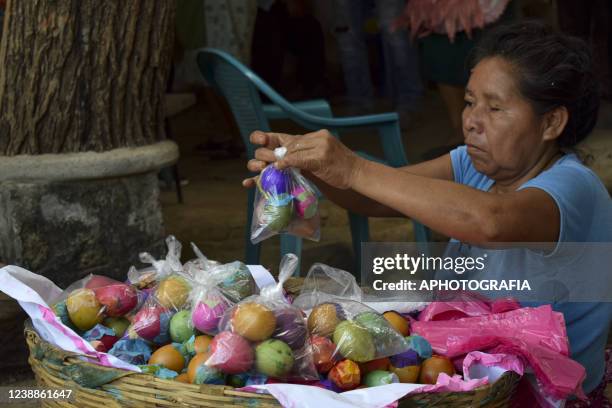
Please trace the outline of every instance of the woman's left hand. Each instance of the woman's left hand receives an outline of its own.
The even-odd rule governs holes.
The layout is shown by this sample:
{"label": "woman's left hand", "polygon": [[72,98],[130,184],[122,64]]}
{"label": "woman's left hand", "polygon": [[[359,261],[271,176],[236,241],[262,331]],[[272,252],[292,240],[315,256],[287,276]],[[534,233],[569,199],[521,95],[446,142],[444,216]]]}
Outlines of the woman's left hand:
{"label": "woman's left hand", "polygon": [[[276,161],[275,166],[280,169],[292,167],[308,172],[329,185],[341,189],[351,188],[359,168],[361,159],[352,151],[344,145],[327,130],[320,130],[303,135],[290,137],[279,135],[280,144],[288,150],[282,160]],[[255,159],[259,162],[275,162],[273,150],[266,148],[260,148],[255,153]],[[262,167],[260,163],[249,163],[249,168]]]}

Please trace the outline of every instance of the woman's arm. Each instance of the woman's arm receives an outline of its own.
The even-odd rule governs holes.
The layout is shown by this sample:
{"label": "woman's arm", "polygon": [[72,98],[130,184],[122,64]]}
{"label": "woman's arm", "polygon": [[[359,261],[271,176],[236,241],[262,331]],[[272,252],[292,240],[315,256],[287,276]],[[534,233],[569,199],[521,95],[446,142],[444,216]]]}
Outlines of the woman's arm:
{"label": "woman's arm", "polygon": [[432,229],[461,241],[476,244],[482,244],[496,242],[553,242],[558,240],[560,225],[560,217],[558,208],[553,199],[544,191],[532,188],[510,193],[498,194],[485,192],[447,180],[427,178],[416,174],[411,174],[376,163],[361,159],[350,183],[352,189],[401,213],[417,220]]}
{"label": "woman's arm", "polygon": [[[303,174],[316,185],[326,198],[338,205],[354,213],[366,216],[381,217],[405,217],[403,213],[370,198],[352,189],[338,189],[326,183],[309,172]],[[438,158],[417,164],[398,168],[402,172],[419,176],[449,181],[453,180],[453,175],[450,154],[447,154]]]}

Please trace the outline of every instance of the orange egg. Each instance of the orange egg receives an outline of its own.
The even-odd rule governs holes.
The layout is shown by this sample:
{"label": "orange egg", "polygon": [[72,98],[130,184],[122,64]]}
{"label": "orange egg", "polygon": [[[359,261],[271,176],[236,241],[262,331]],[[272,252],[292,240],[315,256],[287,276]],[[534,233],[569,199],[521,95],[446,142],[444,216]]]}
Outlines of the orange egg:
{"label": "orange egg", "polygon": [[179,373],[182,371],[185,365],[185,360],[182,354],[175,348],[170,344],[161,347],[154,352],[151,356],[148,364],[152,365],[156,364]]}
{"label": "orange egg", "polygon": [[454,366],[451,361],[447,357],[435,355],[423,361],[419,378],[419,382],[423,384],[436,384],[437,380],[439,374],[443,372],[451,376],[455,374]]}
{"label": "orange egg", "polygon": [[399,368],[391,366],[390,371],[398,376],[400,383],[416,383],[419,377],[420,369],[419,364],[414,366],[408,366]]}
{"label": "orange egg", "polygon": [[240,335],[250,341],[263,341],[270,337],[273,333],[276,327],[276,318],[273,312],[263,305],[256,303],[244,303],[237,307],[233,314],[232,321],[233,330]]}
{"label": "orange egg", "polygon": [[408,336],[410,332],[409,321],[398,313],[393,311],[388,311],[383,314],[384,317],[394,329],[398,332],[403,336]]}
{"label": "orange egg", "polygon": [[209,357],[209,352],[199,353],[194,356],[189,363],[187,371],[188,378],[190,383],[193,383],[197,373],[197,368],[201,365],[205,364]]}
{"label": "orange egg", "polygon": [[184,383],[190,383],[190,381],[187,373],[183,373],[179,375],[175,378],[175,382],[176,381]]}
{"label": "orange egg", "polygon": [[211,343],[212,339],[213,338],[207,335],[200,335],[195,338],[194,345],[194,349],[196,354],[200,353],[204,353],[208,351],[210,343]]}

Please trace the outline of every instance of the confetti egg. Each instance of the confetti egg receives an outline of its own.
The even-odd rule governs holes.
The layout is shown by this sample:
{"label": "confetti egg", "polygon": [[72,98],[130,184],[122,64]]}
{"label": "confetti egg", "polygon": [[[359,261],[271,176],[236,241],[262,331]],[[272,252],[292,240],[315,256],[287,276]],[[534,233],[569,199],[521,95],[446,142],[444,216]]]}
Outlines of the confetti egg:
{"label": "confetti egg", "polygon": [[174,275],[166,278],[161,281],[155,293],[158,300],[161,305],[168,309],[173,308],[177,310],[182,309],[186,302],[191,288],[188,282],[184,278]]}
{"label": "confetti egg", "polygon": [[243,299],[256,293],[257,289],[256,283],[247,266],[243,262],[235,261],[229,264],[223,265],[223,268],[228,269],[232,272],[218,285],[221,290],[228,298],[237,303]]}
{"label": "confetti egg", "polygon": [[296,212],[298,216],[305,219],[309,219],[313,217],[316,213],[318,206],[318,201],[316,196],[310,191],[306,189],[302,186],[297,186],[293,188],[291,193],[294,198]]}
{"label": "confetti egg", "polygon": [[273,334],[274,338],[281,340],[288,344],[291,349],[296,350],[303,347],[306,339],[307,333],[306,326],[301,311],[293,308],[284,308],[276,310],[274,313],[276,318],[276,328]]}
{"label": "confetti egg", "polygon": [[288,171],[276,169],[273,165],[269,165],[261,172],[259,181],[261,188],[266,195],[272,195],[272,196],[284,194],[288,192],[290,184],[290,176]]}
{"label": "confetti egg", "polygon": [[148,363],[150,365],[159,365],[168,369],[180,373],[183,369],[185,365],[185,360],[182,354],[171,344],[160,347],[151,356]]}
{"label": "confetti egg", "polygon": [[359,314],[354,319],[357,324],[367,330],[373,338],[375,345],[377,355],[388,355],[390,350],[406,349],[408,342],[403,338],[400,337],[383,316],[373,311],[368,311]]}
{"label": "confetti egg", "polygon": [[262,224],[266,226],[267,229],[274,232],[280,232],[286,229],[289,225],[291,221],[293,213],[293,207],[290,200],[288,203],[285,199],[281,201],[273,200],[269,200],[264,203],[260,219]]}
{"label": "confetti egg", "polygon": [[311,338],[311,342],[313,354],[312,357],[316,368],[319,373],[327,373],[333,366],[335,362],[335,355],[334,355],[336,347],[329,338],[313,335]]}
{"label": "confetti egg", "polygon": [[364,384],[368,387],[372,387],[394,383],[398,383],[399,379],[397,375],[391,372],[382,370],[376,370],[367,374],[364,379]]}
{"label": "confetti egg", "polygon": [[192,311],[191,317],[193,325],[196,329],[204,333],[211,334],[216,334],[218,331],[218,325],[221,318],[228,307],[227,303],[220,295],[210,294],[204,299],[200,300]]}
{"label": "confetti egg", "polygon": [[139,336],[147,340],[156,342],[158,344],[166,343],[169,339],[169,335],[168,331],[169,327],[169,322],[172,314],[166,309],[158,305],[152,306],[145,306],[136,314],[133,320],[133,328],[137,334]]}
{"label": "confetti egg", "polygon": [[313,309],[308,318],[307,323],[308,329],[311,334],[325,337],[329,337],[333,334],[336,327],[345,317],[344,313],[340,305],[333,303],[324,303],[319,305],[318,305]]}
{"label": "confetti egg", "polygon": [[399,354],[395,355],[390,358],[390,371],[394,373],[398,376],[400,382],[405,383],[416,383],[418,379],[420,371],[420,367],[419,363],[421,359],[420,358],[415,350],[409,349]]}
{"label": "confetti egg", "polygon": [[68,297],[65,302],[68,315],[72,323],[80,330],[87,331],[103,320],[103,310],[102,306],[96,298],[93,290],[89,289],[75,289]]}
{"label": "confetti egg", "polygon": [[188,340],[195,334],[194,329],[192,325],[190,320],[191,316],[190,312],[186,310],[182,310],[173,315],[170,321],[170,328],[169,330],[172,341],[175,342],[182,343]]}
{"label": "confetti egg", "polygon": [[394,311],[388,311],[383,314],[384,318],[386,319],[393,328],[403,336],[408,336],[410,333],[410,328],[408,320],[398,313]]}
{"label": "confetti egg", "polygon": [[372,337],[367,330],[363,328],[351,321],[343,321],[335,328],[333,336],[333,340],[343,357],[359,362],[366,362],[375,359],[376,351],[374,342]]}
{"label": "confetti egg", "polygon": [[350,360],[343,360],[334,366],[329,373],[328,378],[339,388],[344,391],[353,389],[359,386],[361,379],[361,373],[358,364]]}
{"label": "confetti egg", "polygon": [[276,327],[276,318],[273,312],[266,307],[257,303],[249,302],[238,305],[234,311],[232,317],[232,327],[234,331],[247,339],[251,341],[261,341],[269,338],[273,333]]}
{"label": "confetti egg", "polygon": [[225,385],[225,375],[216,368],[206,365],[206,362],[209,357],[207,353],[202,353],[197,355],[190,361],[187,372],[190,382],[194,384],[208,384]]}
{"label": "confetti egg", "polygon": [[227,374],[238,374],[246,371],[250,369],[254,360],[254,355],[253,350],[249,342],[239,335],[225,330],[214,337],[210,345],[210,359],[208,362],[209,365]]}
{"label": "confetti egg", "polygon": [[290,347],[283,341],[275,339],[269,339],[257,345],[255,351],[256,368],[258,372],[270,377],[280,378],[288,374],[292,369],[294,362],[294,356]]}

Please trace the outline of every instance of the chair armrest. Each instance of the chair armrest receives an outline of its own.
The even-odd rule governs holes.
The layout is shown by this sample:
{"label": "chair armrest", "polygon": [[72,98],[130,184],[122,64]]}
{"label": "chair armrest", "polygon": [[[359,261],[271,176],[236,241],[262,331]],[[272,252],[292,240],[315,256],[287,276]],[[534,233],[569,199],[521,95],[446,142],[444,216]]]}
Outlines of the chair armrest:
{"label": "chair armrest", "polygon": [[[329,118],[333,117],[330,105],[326,100],[320,99],[310,100],[293,103],[294,107],[302,111],[312,115]],[[263,107],[264,113],[267,119],[289,119],[290,117],[285,110],[283,110],[280,106],[273,104],[264,104]]]}

